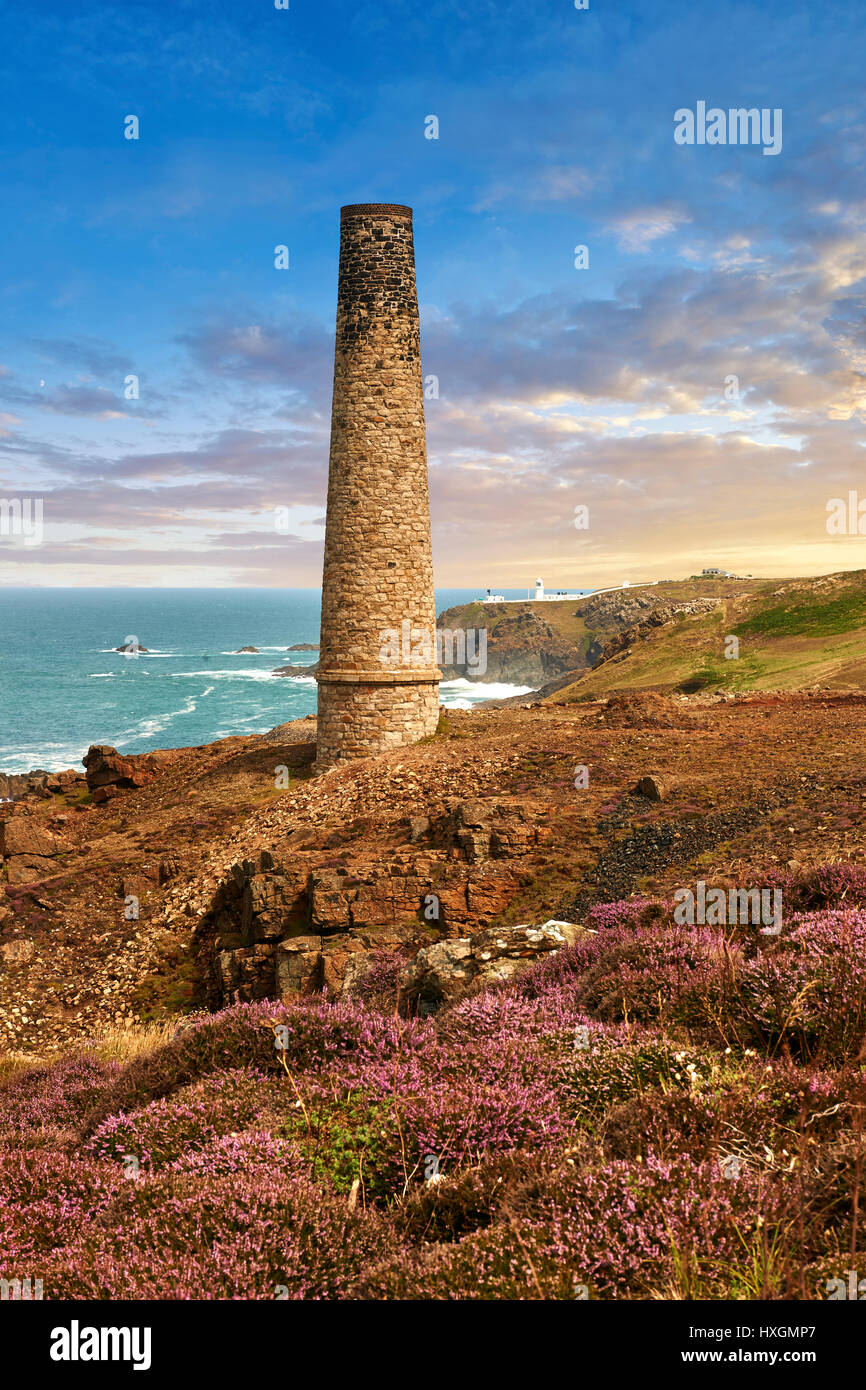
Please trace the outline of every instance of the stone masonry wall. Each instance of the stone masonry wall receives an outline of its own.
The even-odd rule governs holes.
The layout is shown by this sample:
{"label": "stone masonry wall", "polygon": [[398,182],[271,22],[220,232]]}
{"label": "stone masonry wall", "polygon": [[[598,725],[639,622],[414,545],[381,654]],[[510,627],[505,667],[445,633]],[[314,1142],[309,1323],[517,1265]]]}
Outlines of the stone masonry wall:
{"label": "stone masonry wall", "polygon": [[[438,671],[432,651],[435,617],[422,378],[411,208],[392,205],[358,205],[342,208],[339,280],[318,689],[317,770],[415,740],[434,731],[438,717]],[[383,658],[383,632],[408,634]]]}
{"label": "stone masonry wall", "polygon": [[335,683],[329,687],[327,700],[320,702],[317,765],[321,765],[323,749],[337,750],[337,756],[328,761],[369,756],[374,752],[414,742],[437,729],[439,707],[438,682],[420,683],[414,680],[410,682],[390,685]]}

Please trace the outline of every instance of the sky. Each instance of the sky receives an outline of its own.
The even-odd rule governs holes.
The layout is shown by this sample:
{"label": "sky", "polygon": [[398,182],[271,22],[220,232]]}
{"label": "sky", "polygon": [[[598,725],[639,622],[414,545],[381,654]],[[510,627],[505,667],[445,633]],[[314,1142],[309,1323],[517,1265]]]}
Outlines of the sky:
{"label": "sky", "polygon": [[[319,586],[321,581],[341,204],[392,201],[413,206],[424,376],[438,378],[438,397],[426,401],[435,579],[440,586],[588,587],[688,575],[712,564],[754,576],[816,574],[866,566],[864,286],[866,281],[862,1],[674,4],[674,0],[535,0],[531,5],[483,0],[290,0],[286,10],[267,0],[128,0],[121,4],[0,3],[0,158],[4,208],[0,229],[0,584],[57,586]],[[776,121],[782,143],[678,143],[676,112],[755,108]],[[833,498],[849,508],[845,535],[827,532]],[[289,269],[275,267],[278,245],[289,247]]]}

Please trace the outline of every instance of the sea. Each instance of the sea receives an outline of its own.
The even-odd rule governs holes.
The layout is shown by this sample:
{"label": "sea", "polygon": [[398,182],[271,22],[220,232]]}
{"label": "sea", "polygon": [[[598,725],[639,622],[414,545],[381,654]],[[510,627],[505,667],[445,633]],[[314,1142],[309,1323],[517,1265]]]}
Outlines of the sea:
{"label": "sea", "polygon": [[[318,642],[321,593],[312,589],[26,588],[0,586],[0,773],[77,768],[90,744],[106,743],[126,754],[209,743],[222,737],[263,733],[281,723],[316,712],[316,683],[313,676],[277,677],[271,674],[278,665],[314,665],[318,652],[287,652],[292,644]],[[446,707],[467,709],[481,701],[524,693],[528,687],[461,680],[442,683],[439,696]],[[483,597],[477,589],[437,589],[437,611]],[[114,649],[131,642],[148,649],[131,657]],[[506,598],[525,598],[527,590],[499,590]],[[257,654],[239,653],[242,646],[256,646]]]}

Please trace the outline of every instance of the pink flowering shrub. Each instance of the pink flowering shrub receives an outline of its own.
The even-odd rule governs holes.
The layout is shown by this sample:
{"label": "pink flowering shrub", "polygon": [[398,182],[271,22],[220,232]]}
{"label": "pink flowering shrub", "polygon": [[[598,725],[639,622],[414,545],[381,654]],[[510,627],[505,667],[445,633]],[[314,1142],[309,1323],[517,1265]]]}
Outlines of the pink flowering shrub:
{"label": "pink flowering shrub", "polygon": [[399,992],[400,974],[414,953],[411,947],[383,948],[370,953],[366,971],[354,988],[354,997],[368,1007],[387,1012],[396,1012]]}
{"label": "pink flowering shrub", "polygon": [[613,928],[600,939],[592,961],[587,950],[581,977],[576,986],[576,997],[587,1012],[602,1020],[648,1022],[661,1019],[675,1025],[700,1027],[729,993],[737,953],[718,929],[698,926],[685,928],[659,921],[637,929]]}
{"label": "pink flowering shrub", "polygon": [[771,873],[766,877],[769,886],[782,888],[786,915],[829,908],[866,908],[866,866],[843,862],[836,862],[797,870]]}
{"label": "pink flowering shrub", "polygon": [[72,1156],[46,1147],[32,1148],[25,1142],[20,1149],[0,1148],[0,1277],[20,1277],[28,1272],[33,1276],[39,1273],[39,1261],[46,1252],[62,1247],[73,1238],[83,1223],[96,1217],[107,1208],[123,1180],[120,1168],[85,1156]]}
{"label": "pink flowering shrub", "polygon": [[474,1162],[490,1154],[532,1145],[541,1148],[557,1142],[562,1134],[561,1108],[552,1068],[539,1059],[535,1067],[526,1066],[526,1057],[507,1056],[505,1066],[500,1053],[494,1077],[487,1077],[475,1057],[465,1073],[443,1074],[408,1105],[406,1118],[418,1156],[432,1154],[438,1157],[442,1171]]}
{"label": "pink flowering shrub", "polygon": [[827,910],[797,916],[784,928],[776,944],[742,965],[737,977],[737,991],[731,1002],[731,1015],[741,1037],[747,1035],[750,1041],[778,1049],[781,1043],[798,1056],[834,1063],[859,1056],[866,1036],[866,909]]}
{"label": "pink flowering shrub", "polygon": [[100,1158],[123,1158],[132,1154],[143,1167],[158,1167],[211,1145],[213,1141],[227,1134],[234,1134],[251,1125],[261,1115],[257,1087],[263,1079],[262,1074],[252,1069],[234,1069],[210,1077],[170,1099],[159,1099],[131,1113],[110,1115],[99,1127],[84,1147],[84,1151]]}
{"label": "pink flowering shrub", "polygon": [[655,900],[645,899],[626,899],[611,903],[599,904],[590,908],[587,918],[586,924],[590,929],[601,931],[616,927],[636,927],[639,923],[651,921],[655,917],[666,916],[665,906]]}
{"label": "pink flowering shrub", "polygon": [[[354,1057],[357,1062],[420,1048],[426,1035],[423,1023],[384,1016],[354,1001],[329,1002],[322,996],[300,998],[288,1006],[268,1001],[235,1006],[189,1028],[151,1056],[132,1062],[118,1079],[115,1087],[100,1100],[89,1117],[89,1125],[95,1128],[107,1114],[170,1094],[174,1090],[211,1072],[234,1067],[252,1066],[274,1072],[281,1070],[283,1059],[295,1071],[323,1072]],[[286,1029],[285,1050],[278,1050],[272,1024]]]}
{"label": "pink flowering shrub", "polygon": [[570,1055],[564,1052],[560,1063],[558,1094],[563,1107],[577,1124],[591,1128],[614,1107],[635,1096],[658,1092],[683,1091],[702,1084],[712,1074],[714,1063],[712,1056],[695,1048],[686,1048],[671,1039],[656,1035],[634,1039],[626,1032],[610,1033],[592,1035],[588,1048],[574,1048]]}
{"label": "pink flowering shrub", "polygon": [[259,1166],[248,1174],[211,1175],[204,1183],[199,1174],[163,1174],[146,1184],[127,1183],[124,1202],[97,1222],[87,1223],[63,1251],[43,1266],[46,1298],[173,1299],[251,1298],[334,1299],[349,1297],[364,1265],[396,1245],[388,1224],[373,1212],[351,1211],[344,1197],[336,1198],[302,1175],[288,1173],[278,1163]]}
{"label": "pink flowering shrub", "polygon": [[265,1130],[221,1135],[183,1154],[168,1165],[173,1172],[193,1174],[203,1179],[237,1173],[247,1173],[253,1167],[278,1168],[287,1173],[304,1171],[304,1166],[295,1146]]}
{"label": "pink flowering shrub", "polygon": [[775,1250],[788,1239],[797,1196],[780,1180],[744,1170],[735,1181],[725,1177],[716,1164],[697,1164],[685,1155],[669,1163],[653,1158],[640,1165],[613,1161],[602,1166],[546,1168],[510,1194],[508,1216],[452,1244],[411,1251],[381,1262],[364,1275],[361,1286],[366,1297],[413,1299],[574,1299],[582,1286],[592,1298],[762,1296],[785,1291],[785,1270]]}
{"label": "pink flowering shrub", "polygon": [[[49,1298],[572,1299],[584,1286],[592,1297],[773,1298],[814,1296],[815,1275],[861,1243],[866,1196],[866,910],[857,905],[787,913],[779,936],[672,923],[658,904],[635,900],[592,910],[595,931],[508,981],[480,989],[425,1020],[400,1018],[389,1004],[397,984],[393,961],[375,960],[365,998],[333,1003],[321,997],[235,1006],[181,1031],[172,1041],[122,1067],[79,1056],[15,1074],[0,1085],[0,1276],[41,1278]],[[796,890],[849,903],[858,877],[844,865]]]}
{"label": "pink flowering shrub", "polygon": [[78,1125],[84,1115],[118,1078],[122,1068],[116,1063],[102,1063],[87,1057],[74,1056],[61,1059],[52,1065],[27,1070],[0,1087],[0,1138],[7,1135],[19,1137],[26,1132],[31,1144],[41,1143],[47,1134],[56,1142],[59,1134]]}

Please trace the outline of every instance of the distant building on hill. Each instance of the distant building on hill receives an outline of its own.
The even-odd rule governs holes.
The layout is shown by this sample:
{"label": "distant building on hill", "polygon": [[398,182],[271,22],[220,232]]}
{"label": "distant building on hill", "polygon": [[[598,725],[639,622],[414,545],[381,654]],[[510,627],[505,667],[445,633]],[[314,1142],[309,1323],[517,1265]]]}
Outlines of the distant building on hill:
{"label": "distant building on hill", "polygon": [[737,576],[727,570],[717,567],[705,567],[701,573],[701,577],[715,577],[736,578]]}
{"label": "distant building on hill", "polygon": [[582,593],[576,593],[564,591],[557,591],[550,593],[546,593],[543,581],[540,577],[536,582],[533,598],[537,601],[548,601],[578,599],[584,596]]}
{"label": "distant building on hill", "polygon": [[633,588],[651,587],[658,584],[658,580],[646,581],[636,584],[624,579],[619,585],[593,590],[568,591],[564,590],[546,591],[543,580],[538,578],[534,590],[528,590],[526,599],[506,599],[503,595],[494,593],[489,587],[485,595],[479,602],[498,603],[524,603],[528,601],[557,601],[580,600],[592,594],[606,593]]}

